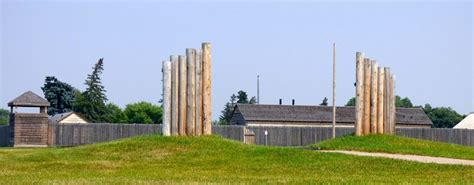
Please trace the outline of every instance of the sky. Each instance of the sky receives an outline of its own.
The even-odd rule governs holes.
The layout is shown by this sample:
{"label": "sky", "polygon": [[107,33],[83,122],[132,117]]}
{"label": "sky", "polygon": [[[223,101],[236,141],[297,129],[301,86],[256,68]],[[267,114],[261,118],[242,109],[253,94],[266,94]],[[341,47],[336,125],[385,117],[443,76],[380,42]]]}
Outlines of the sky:
{"label": "sky", "polygon": [[408,2],[338,1],[334,2],[296,1],[268,1],[257,3],[246,1],[219,2],[208,1],[23,1],[2,0],[0,6],[0,82],[0,108],[7,108],[7,103],[25,91],[31,90],[40,95],[45,76],[53,76],[81,90],[85,89],[84,81],[99,58],[104,57],[104,70],[102,78],[109,101],[123,107],[127,104],[142,101],[158,103],[162,93],[161,63],[173,54],[185,54],[185,48],[199,48],[202,42],[210,42],[212,46],[212,98],[213,118],[217,119],[223,107],[232,93],[243,90],[256,97],[256,76],[260,74],[260,103],[265,104],[277,104],[280,97],[284,104],[291,104],[291,98],[299,105],[317,105],[326,97],[332,99],[332,43],[337,45],[337,105],[344,105],[355,93],[355,55],[357,51],[364,52],[366,57],[377,60],[380,66],[390,67],[396,78],[396,93],[403,97],[409,97],[416,106],[429,103],[434,107],[440,106],[451,107],[463,115],[474,111],[473,3],[469,1],[420,1]]}

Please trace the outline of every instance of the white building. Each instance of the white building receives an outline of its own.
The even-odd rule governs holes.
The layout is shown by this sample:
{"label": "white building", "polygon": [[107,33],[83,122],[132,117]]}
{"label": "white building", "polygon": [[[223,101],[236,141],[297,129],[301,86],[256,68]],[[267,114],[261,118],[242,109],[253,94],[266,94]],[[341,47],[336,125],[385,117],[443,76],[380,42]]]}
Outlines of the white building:
{"label": "white building", "polygon": [[89,122],[76,113],[72,112],[68,112],[66,113],[58,114],[49,117],[49,123],[60,123],[64,124],[71,123],[81,123],[86,124]]}
{"label": "white building", "polygon": [[474,112],[471,113],[465,118],[463,120],[453,127],[455,129],[474,129]]}

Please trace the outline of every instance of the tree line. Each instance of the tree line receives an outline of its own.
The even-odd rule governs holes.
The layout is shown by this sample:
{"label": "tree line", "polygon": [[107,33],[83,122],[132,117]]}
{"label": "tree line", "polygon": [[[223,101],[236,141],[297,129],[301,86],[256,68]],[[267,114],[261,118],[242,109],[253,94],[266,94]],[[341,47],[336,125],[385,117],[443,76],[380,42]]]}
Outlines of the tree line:
{"label": "tree line", "polygon": [[48,109],[48,115],[54,115],[72,111],[76,112],[90,122],[95,123],[161,123],[162,113],[161,107],[148,102],[139,102],[126,105],[125,109],[123,109],[108,100],[105,88],[102,84],[101,79],[101,75],[104,69],[104,61],[101,57],[93,67],[91,72],[87,77],[84,83],[87,87],[83,92],[53,76],[46,76],[42,90],[46,99],[50,102],[51,105]]}

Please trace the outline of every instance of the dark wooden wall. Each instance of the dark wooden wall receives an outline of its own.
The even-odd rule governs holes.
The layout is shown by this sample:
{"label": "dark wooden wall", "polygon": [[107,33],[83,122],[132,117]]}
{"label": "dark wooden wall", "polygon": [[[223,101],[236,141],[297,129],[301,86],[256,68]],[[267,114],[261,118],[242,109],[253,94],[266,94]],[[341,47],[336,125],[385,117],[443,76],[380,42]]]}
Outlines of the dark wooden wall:
{"label": "dark wooden wall", "polygon": [[75,146],[95,143],[115,140],[134,136],[152,134],[161,134],[161,124],[95,124],[49,124],[51,133],[49,137],[51,142],[50,146]]}
{"label": "dark wooden wall", "polygon": [[[303,146],[315,143],[329,139],[332,137],[332,127],[286,127],[264,126],[246,126],[230,125],[228,126],[214,126],[213,134],[221,135],[226,138],[243,141],[243,137],[238,134],[243,134],[243,130],[246,128],[254,132],[256,140],[256,144],[261,145],[265,145],[265,143],[270,146]],[[400,136],[420,139],[457,144],[469,146],[474,146],[474,130],[462,129],[438,128],[397,128],[396,134]],[[336,128],[336,135],[340,136],[352,134],[356,130],[353,128]],[[266,129],[268,136],[264,135]]]}
{"label": "dark wooden wall", "polygon": [[0,147],[8,146],[9,138],[9,126],[7,125],[3,126],[0,126]]}
{"label": "dark wooden wall", "polygon": [[16,113],[14,116],[14,146],[48,146],[48,115],[46,114],[21,113]]}

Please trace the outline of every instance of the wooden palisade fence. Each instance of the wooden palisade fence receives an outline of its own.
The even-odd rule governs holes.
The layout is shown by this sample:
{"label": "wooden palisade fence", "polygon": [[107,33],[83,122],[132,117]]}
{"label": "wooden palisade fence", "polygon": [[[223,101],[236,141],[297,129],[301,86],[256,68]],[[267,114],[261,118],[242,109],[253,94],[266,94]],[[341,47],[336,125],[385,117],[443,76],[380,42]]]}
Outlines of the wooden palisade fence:
{"label": "wooden palisade fence", "polygon": [[390,73],[390,68],[386,67],[379,67],[376,61],[368,58],[364,58],[364,54],[360,52],[356,52],[356,111],[355,134],[359,136],[361,135],[374,134],[388,134],[392,135],[395,134],[395,109],[396,111],[395,102],[395,80],[394,75]]}
{"label": "wooden palisade fence", "polygon": [[172,55],[169,61],[163,61],[163,123],[162,132],[164,136],[174,135],[211,135],[211,47],[210,43],[202,43],[202,49],[194,49],[190,48],[186,49],[186,55]]}

